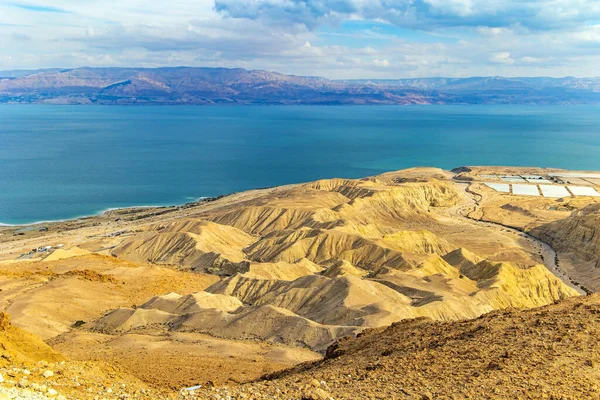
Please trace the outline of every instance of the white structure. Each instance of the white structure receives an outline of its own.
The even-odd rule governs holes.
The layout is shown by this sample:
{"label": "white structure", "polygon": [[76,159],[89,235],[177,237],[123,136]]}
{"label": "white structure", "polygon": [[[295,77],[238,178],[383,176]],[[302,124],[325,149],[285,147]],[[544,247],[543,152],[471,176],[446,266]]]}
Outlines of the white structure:
{"label": "white structure", "polygon": [[485,183],[485,185],[496,191],[506,193],[510,193],[510,188],[509,184],[497,183]]}
{"label": "white structure", "polygon": [[540,179],[544,178],[540,175],[522,175],[520,176],[527,180],[532,179]]}
{"label": "white structure", "polygon": [[566,188],[562,186],[552,185],[540,185],[540,188],[544,197],[556,198],[571,197],[571,195],[567,190]]}
{"label": "white structure", "polygon": [[600,174],[596,173],[550,173],[547,175],[552,176],[568,178],[600,178]]}
{"label": "white structure", "polygon": [[598,193],[595,189],[591,187],[577,186],[568,186],[569,190],[576,196],[587,196],[600,197],[600,193]]}
{"label": "white structure", "polygon": [[548,180],[540,178],[526,178],[527,182],[535,184],[552,184],[552,182]]}
{"label": "white structure", "polygon": [[513,193],[514,195],[533,196],[540,196],[537,186],[533,185],[515,184],[512,185]]}
{"label": "white structure", "polygon": [[506,182],[523,183],[527,182],[522,178],[518,176],[502,176],[501,179]]}

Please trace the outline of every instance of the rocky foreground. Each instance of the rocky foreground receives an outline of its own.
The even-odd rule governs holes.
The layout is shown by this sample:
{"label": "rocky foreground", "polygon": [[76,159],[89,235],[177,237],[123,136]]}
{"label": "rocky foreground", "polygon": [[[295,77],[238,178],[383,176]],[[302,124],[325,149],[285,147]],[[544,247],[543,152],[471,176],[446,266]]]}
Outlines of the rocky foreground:
{"label": "rocky foreground", "polygon": [[15,399],[31,400],[102,399],[157,399],[168,398],[159,391],[149,387],[135,378],[110,365],[104,363],[78,362],[69,360],[63,355],[55,351],[38,337],[12,325],[7,314],[0,312],[0,400]]}
{"label": "rocky foreground", "polygon": [[368,330],[355,339],[342,339],[330,347],[323,361],[301,365],[293,369],[272,375],[259,382],[217,389],[211,388],[196,391],[195,398],[223,398],[310,399],[420,399],[600,399],[600,343],[597,339],[600,332],[600,294],[568,300],[549,306],[528,310],[513,310],[495,311],[474,320],[447,323],[435,322],[425,318],[399,322],[386,329]]}
{"label": "rocky foreground", "polygon": [[[245,384],[232,383],[220,386],[204,385],[195,389],[167,394],[153,390],[119,371],[102,366],[62,360],[60,355],[22,331],[3,322],[0,399],[149,399],[172,398],[207,399],[301,399],[305,400],[350,399],[587,399],[600,398],[600,342],[596,339],[600,333],[600,294],[574,298],[536,309],[495,311],[473,320],[444,323],[424,318],[399,322],[388,328],[367,330],[356,338],[341,339],[328,348],[325,358],[320,361],[302,364],[294,368],[267,376],[261,380]],[[36,360],[41,357],[54,361]]]}

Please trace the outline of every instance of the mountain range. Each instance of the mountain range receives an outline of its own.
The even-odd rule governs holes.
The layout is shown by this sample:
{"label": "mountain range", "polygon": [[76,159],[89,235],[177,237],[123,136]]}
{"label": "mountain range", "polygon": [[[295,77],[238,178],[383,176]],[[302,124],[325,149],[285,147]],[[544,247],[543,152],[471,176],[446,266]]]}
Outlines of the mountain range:
{"label": "mountain range", "polygon": [[600,78],[577,78],[573,77],[557,78],[516,78],[494,77],[349,80],[332,80],[320,77],[309,77],[289,75],[267,71],[239,69],[178,67],[170,68],[83,68],[71,69],[49,69],[30,71],[0,71],[0,103],[101,104],[189,104],[198,105],[221,104],[312,104],[317,105],[370,104],[600,104]]}

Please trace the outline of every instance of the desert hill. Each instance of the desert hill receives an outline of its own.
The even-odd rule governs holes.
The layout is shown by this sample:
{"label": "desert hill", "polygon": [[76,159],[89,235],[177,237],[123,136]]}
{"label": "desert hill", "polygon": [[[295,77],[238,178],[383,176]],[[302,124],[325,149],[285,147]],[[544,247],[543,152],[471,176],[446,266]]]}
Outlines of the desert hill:
{"label": "desert hill", "polygon": [[55,351],[38,337],[12,325],[8,314],[2,312],[0,315],[0,347],[2,350],[2,357],[0,360],[0,366],[4,367],[12,363],[26,363],[37,362],[42,359],[53,362],[59,362],[64,360],[64,357]]}
{"label": "desert hill", "polygon": [[600,276],[597,272],[600,267],[600,204],[592,204],[583,208],[575,210],[566,218],[538,226],[532,230],[532,233],[546,241],[570,259],[570,264],[574,267],[569,270],[574,277],[595,291],[600,289]]}
{"label": "desert hill", "polygon": [[13,325],[8,314],[0,311],[0,399],[30,399],[41,400],[92,399],[96,398],[117,399],[129,398],[136,399],[166,399],[170,397],[167,392],[154,390],[134,377],[111,365],[100,362],[93,363],[72,361],[49,346],[40,338]]}
{"label": "desert hill", "polygon": [[[495,311],[476,319],[457,322],[436,322],[423,318],[395,323],[391,327],[365,331],[358,338],[340,340],[330,347],[324,360],[301,365],[290,370],[268,376],[264,380],[249,384],[218,389],[218,395],[241,399],[242,392],[253,398],[296,399],[356,399],[373,398],[418,399],[490,398],[498,399],[533,398],[562,399],[598,398],[600,373],[598,366],[600,324],[597,317],[600,310],[600,297],[594,296],[571,299],[536,309]],[[210,392],[198,391],[198,399],[214,393],[214,388]]]}
{"label": "desert hill", "polygon": [[[124,240],[111,251],[115,257],[134,262],[143,261],[222,276],[221,280],[196,295],[193,308],[177,306],[162,307],[167,298],[156,298],[137,308],[119,308],[91,325],[90,329],[113,335],[130,334],[141,331],[165,332],[193,332],[231,339],[257,339],[322,351],[336,338],[410,318],[425,317],[441,320],[473,318],[498,308],[540,306],[578,294],[540,265],[535,254],[524,251],[514,242],[481,251],[483,238],[466,226],[456,227],[456,221],[446,221],[437,214],[460,203],[461,195],[441,170],[421,169],[360,180],[332,179],[286,188],[249,200],[152,226]],[[236,307],[205,305],[206,297],[209,293]],[[461,237],[450,237],[448,231],[461,231]]]}

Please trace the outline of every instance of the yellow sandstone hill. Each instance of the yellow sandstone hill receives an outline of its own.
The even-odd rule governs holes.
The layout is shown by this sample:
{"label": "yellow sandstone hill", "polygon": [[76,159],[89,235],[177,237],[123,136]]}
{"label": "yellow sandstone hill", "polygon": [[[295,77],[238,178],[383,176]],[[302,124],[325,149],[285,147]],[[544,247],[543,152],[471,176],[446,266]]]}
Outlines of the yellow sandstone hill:
{"label": "yellow sandstone hill", "polygon": [[[445,321],[476,317],[492,310],[509,307],[536,307],[578,294],[547,270],[536,257],[515,243],[490,232],[489,238],[477,228],[451,218],[444,211],[461,202],[461,195],[452,183],[444,180],[443,171],[425,169],[394,173],[363,180],[330,179],[281,189],[260,196],[161,224],[150,225],[146,230],[123,241],[111,252],[119,258],[187,268],[220,275],[221,280],[193,297],[193,307],[158,306],[168,301],[185,301],[172,294],[172,300],[164,298],[155,299],[136,309],[122,308],[100,319],[92,328],[112,335],[153,330],[164,332],[197,332],[225,338],[243,339],[254,338],[323,351],[334,338],[406,319],[424,317]],[[206,293],[224,300],[229,306],[224,308]]]}
{"label": "yellow sandstone hill", "polygon": [[102,398],[113,400],[127,398],[144,400],[155,399],[163,400],[172,397],[160,390],[154,391],[145,384],[134,377],[110,365],[104,363],[80,362],[72,361],[52,348],[37,336],[12,325],[8,314],[0,311],[0,378],[0,399],[87,399]]}
{"label": "yellow sandstone hill", "polygon": [[199,271],[203,271],[209,268],[221,269],[220,268],[247,269],[246,265],[235,265],[245,259],[242,249],[254,241],[253,237],[233,227],[200,220],[183,219],[171,223],[151,226],[144,232],[124,241],[113,251],[113,255],[133,262],[148,262],[165,265],[176,265]]}
{"label": "yellow sandstone hill", "polygon": [[45,360],[49,362],[55,362],[65,360],[64,356],[58,353],[36,336],[12,325],[8,314],[0,311],[0,347],[1,351],[0,364],[1,367],[13,364],[36,363],[41,360]]}

